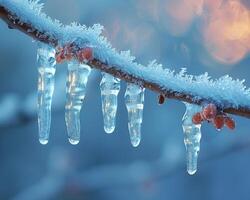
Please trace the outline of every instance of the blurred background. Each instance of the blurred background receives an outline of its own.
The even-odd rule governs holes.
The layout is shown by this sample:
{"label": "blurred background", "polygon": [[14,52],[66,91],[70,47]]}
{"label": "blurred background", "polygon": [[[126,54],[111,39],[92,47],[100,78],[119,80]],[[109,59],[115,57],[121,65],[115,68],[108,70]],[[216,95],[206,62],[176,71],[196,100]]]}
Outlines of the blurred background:
{"label": "blurred background", "polygon": [[[184,104],[171,100],[159,107],[156,94],[146,90],[145,99],[144,120],[142,130],[142,142],[138,148],[133,148],[130,143],[127,127],[127,114],[123,98],[126,84],[122,82],[122,87],[119,97],[119,104],[115,134],[107,135],[103,129],[99,84],[101,76],[99,71],[93,71],[88,83],[88,89],[81,115],[81,142],[75,147],[68,143],[64,118],[66,65],[57,65],[56,84],[53,107],[50,142],[45,146],[39,145],[36,109],[36,92],[37,84],[36,43],[20,32],[8,29],[5,23],[0,21],[0,177],[0,199],[35,200],[59,199],[64,200],[93,199],[145,200],[186,199],[201,199],[206,200],[233,199],[250,200],[250,120],[236,117],[237,127],[233,132],[225,128],[219,133],[210,125],[206,124],[202,126],[202,140],[197,173],[193,176],[187,175],[185,163],[185,150],[181,122],[185,109]],[[207,72],[214,78],[228,74],[234,78],[246,79],[246,85],[250,87],[250,2],[246,0],[129,0],[48,0],[44,2],[44,11],[50,16],[59,20],[66,25],[74,21],[90,26],[98,22],[105,27],[104,34],[118,50],[126,50],[130,49],[140,63],[147,64],[150,60],[155,59],[166,67],[178,71],[183,67],[187,68],[188,73],[196,75]]]}

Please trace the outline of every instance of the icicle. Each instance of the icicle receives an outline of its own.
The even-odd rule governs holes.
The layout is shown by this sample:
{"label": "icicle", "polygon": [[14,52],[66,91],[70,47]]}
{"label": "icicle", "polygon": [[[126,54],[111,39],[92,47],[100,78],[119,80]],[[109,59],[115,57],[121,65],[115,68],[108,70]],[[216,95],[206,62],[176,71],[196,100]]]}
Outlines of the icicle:
{"label": "icicle", "polygon": [[197,164],[198,156],[200,148],[201,132],[201,124],[196,125],[192,123],[192,118],[194,114],[201,111],[201,107],[193,104],[185,103],[186,107],[186,111],[184,115],[182,120],[182,124],[184,135],[184,143],[186,148],[187,170],[190,175],[194,175],[197,170]]}
{"label": "icicle", "polygon": [[115,127],[115,121],[117,109],[117,98],[120,88],[120,80],[106,73],[102,73],[102,79],[100,83],[101,95],[102,104],[102,108],[104,124],[104,129],[106,133],[111,133],[114,131]]}
{"label": "icicle", "polygon": [[68,134],[69,142],[74,145],[78,144],[80,140],[80,112],[82,105],[86,92],[86,86],[91,69],[88,65],[84,64],[80,64],[79,62],[75,61],[70,61],[68,64],[68,71],[66,89],[66,97],[65,114],[65,118],[67,129]]}
{"label": "icicle", "polygon": [[44,145],[48,143],[50,129],[51,119],[51,108],[52,98],[54,90],[54,77],[56,69],[55,66],[56,63],[55,58],[55,49],[47,45],[42,43],[38,43],[37,57],[38,65],[38,71],[39,75],[38,80],[38,119],[39,135],[39,139],[40,143]]}
{"label": "icicle", "polygon": [[144,98],[144,91],[145,89],[140,87],[140,86],[133,84],[129,83],[128,82],[127,87],[125,94],[125,101],[128,113],[128,126],[130,137],[131,142],[134,147],[136,147],[139,145],[141,138],[141,125],[143,116]]}

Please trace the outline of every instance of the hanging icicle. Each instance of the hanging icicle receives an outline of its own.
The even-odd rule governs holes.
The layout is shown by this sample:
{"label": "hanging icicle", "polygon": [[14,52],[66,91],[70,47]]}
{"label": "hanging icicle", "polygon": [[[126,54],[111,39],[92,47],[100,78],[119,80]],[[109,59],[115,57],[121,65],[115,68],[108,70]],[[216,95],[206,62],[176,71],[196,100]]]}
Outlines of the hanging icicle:
{"label": "hanging icicle", "polygon": [[74,60],[75,61],[70,61],[68,64],[68,71],[66,87],[66,97],[65,114],[65,118],[67,129],[69,142],[74,145],[78,144],[80,140],[80,112],[82,105],[86,92],[86,86],[91,69],[88,65],[84,64],[80,64],[79,62]]}
{"label": "hanging icicle", "polygon": [[137,85],[131,83],[127,83],[127,86],[125,94],[125,101],[128,113],[128,126],[130,137],[130,141],[131,139],[132,146],[137,147],[139,144],[141,140],[141,125],[143,116],[144,98],[144,92],[145,88],[143,88]]}
{"label": "hanging icicle", "polygon": [[197,170],[197,164],[198,156],[200,148],[201,132],[201,124],[193,124],[192,119],[195,114],[201,111],[201,107],[199,106],[187,103],[183,103],[186,105],[186,111],[184,115],[182,120],[182,124],[184,135],[184,142],[186,149],[187,168],[187,172],[191,175],[195,174]]}
{"label": "hanging icicle", "polygon": [[54,77],[56,69],[55,67],[56,63],[55,58],[55,49],[47,45],[42,43],[38,43],[37,57],[38,65],[38,71],[39,75],[38,80],[38,120],[39,136],[39,140],[41,144],[47,144],[49,139],[50,126],[51,122],[51,108],[52,98],[54,90]]}
{"label": "hanging icicle", "polygon": [[101,95],[102,104],[102,108],[104,124],[104,129],[106,133],[111,133],[113,132],[115,128],[115,124],[117,108],[117,97],[120,90],[120,80],[106,73],[102,73],[102,79],[100,83]]}

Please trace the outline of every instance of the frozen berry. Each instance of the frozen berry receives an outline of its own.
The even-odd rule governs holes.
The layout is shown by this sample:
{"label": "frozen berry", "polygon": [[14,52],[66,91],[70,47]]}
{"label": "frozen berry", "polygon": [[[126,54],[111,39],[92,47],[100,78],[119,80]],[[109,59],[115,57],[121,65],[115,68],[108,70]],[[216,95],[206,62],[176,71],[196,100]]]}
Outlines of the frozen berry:
{"label": "frozen berry", "polygon": [[93,59],[93,52],[92,48],[88,47],[82,49],[77,52],[77,56],[80,62],[87,62]]}
{"label": "frozen berry", "polygon": [[214,125],[217,130],[221,130],[221,129],[224,125],[224,116],[222,115],[219,115],[215,116],[215,118],[213,120]]}
{"label": "frozen berry", "polygon": [[225,124],[229,129],[233,130],[235,127],[235,122],[232,118],[228,117],[225,117]]}
{"label": "frozen berry", "polygon": [[62,52],[58,52],[60,53],[56,54],[56,62],[58,63],[62,63],[63,62],[65,58]]}
{"label": "frozen berry", "polygon": [[163,104],[165,100],[164,94],[163,96],[161,93],[158,97],[158,104]]}
{"label": "frozen berry", "polygon": [[202,114],[198,112],[198,114],[197,112],[194,116],[193,114],[192,121],[195,125],[196,124],[201,124],[201,123],[203,120],[201,115]]}
{"label": "frozen berry", "polygon": [[215,105],[213,104],[209,104],[205,106],[201,114],[202,114],[202,118],[205,120],[211,121],[210,120],[214,119],[217,113],[217,109]]}

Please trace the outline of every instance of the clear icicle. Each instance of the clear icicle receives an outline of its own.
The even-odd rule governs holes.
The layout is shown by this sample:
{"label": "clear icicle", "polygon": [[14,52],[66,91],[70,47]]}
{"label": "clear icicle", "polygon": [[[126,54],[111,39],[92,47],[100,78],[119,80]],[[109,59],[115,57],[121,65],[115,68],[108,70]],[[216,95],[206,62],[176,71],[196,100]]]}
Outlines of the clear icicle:
{"label": "clear icicle", "polygon": [[192,118],[194,114],[201,111],[201,107],[193,104],[185,103],[186,107],[186,111],[184,115],[182,120],[182,124],[184,135],[184,142],[186,149],[187,168],[187,172],[191,175],[195,174],[197,170],[197,164],[198,156],[200,148],[201,132],[201,124],[196,125],[192,123]]}
{"label": "clear icicle", "polygon": [[117,97],[120,90],[120,80],[106,73],[102,73],[102,79],[100,83],[101,95],[102,104],[102,108],[104,124],[104,129],[106,133],[111,133],[114,131],[115,127],[115,121],[117,109]]}
{"label": "clear icicle", "polygon": [[134,84],[128,83],[127,86],[125,94],[125,101],[128,113],[128,126],[130,137],[130,141],[131,139],[132,146],[136,147],[139,145],[141,138],[141,125],[143,116],[144,98],[144,91],[145,89],[140,87],[140,86]]}
{"label": "clear icicle", "polygon": [[38,71],[39,75],[38,80],[38,121],[39,135],[39,139],[40,143],[44,145],[48,143],[50,129],[51,119],[51,108],[52,98],[54,90],[54,77],[56,69],[55,66],[56,63],[55,58],[55,49],[47,45],[42,43],[38,43],[37,57],[38,65]]}
{"label": "clear icicle", "polygon": [[78,144],[80,140],[80,112],[82,105],[86,92],[86,87],[88,79],[88,77],[91,71],[91,69],[88,65],[84,64],[80,64],[79,62],[75,61],[70,61],[68,64],[68,71],[66,89],[66,97],[65,114],[65,118],[67,129],[69,142],[74,145]]}

